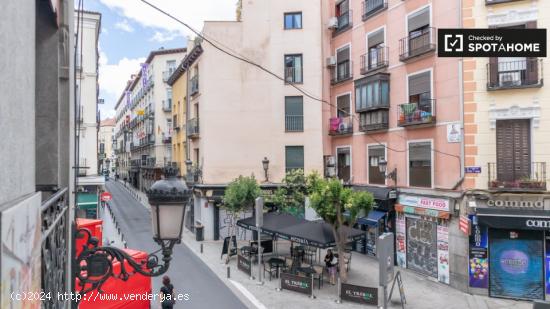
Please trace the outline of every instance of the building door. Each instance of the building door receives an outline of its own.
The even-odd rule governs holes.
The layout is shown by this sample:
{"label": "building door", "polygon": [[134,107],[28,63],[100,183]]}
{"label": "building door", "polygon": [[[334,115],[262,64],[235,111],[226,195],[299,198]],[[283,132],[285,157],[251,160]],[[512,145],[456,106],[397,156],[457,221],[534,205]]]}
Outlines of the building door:
{"label": "building door", "polygon": [[437,254],[437,226],[436,222],[426,221],[421,219],[406,217],[407,237],[407,268],[429,276],[437,278],[438,271]]}
{"label": "building door", "polygon": [[496,139],[497,161],[497,179],[500,181],[508,181],[512,182],[524,178],[530,178],[531,157],[530,148],[530,119],[516,119],[514,120],[501,120],[497,121]]}
{"label": "building door", "polygon": [[544,299],[544,293],[543,236],[543,231],[511,230],[489,229],[489,296],[498,297],[520,299]]}

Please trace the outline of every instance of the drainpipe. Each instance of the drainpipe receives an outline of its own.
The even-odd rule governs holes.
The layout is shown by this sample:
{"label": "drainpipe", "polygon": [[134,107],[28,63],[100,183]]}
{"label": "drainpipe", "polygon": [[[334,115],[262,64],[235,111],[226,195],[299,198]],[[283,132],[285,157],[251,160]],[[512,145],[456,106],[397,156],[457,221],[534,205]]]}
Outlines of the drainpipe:
{"label": "drainpipe", "polygon": [[[452,189],[455,190],[462,184],[465,178],[465,151],[464,116],[464,96],[463,91],[464,91],[463,68],[463,58],[461,57],[458,61],[458,74],[459,100],[459,104],[460,112],[459,110],[462,137],[460,144],[460,177]],[[461,0],[457,0],[459,8],[458,12],[459,23],[458,28],[462,29],[463,25],[462,14],[462,9],[463,9]]]}
{"label": "drainpipe", "polygon": [[185,123],[185,131],[186,137],[185,135],[186,145],[186,163],[185,161],[186,169],[186,178],[189,183],[193,178],[191,174],[191,170],[190,149],[189,128],[188,124],[190,117],[189,112],[190,114],[190,94],[189,89],[190,83],[189,85],[190,80],[189,76],[191,67],[189,66],[186,71],[186,100]]}

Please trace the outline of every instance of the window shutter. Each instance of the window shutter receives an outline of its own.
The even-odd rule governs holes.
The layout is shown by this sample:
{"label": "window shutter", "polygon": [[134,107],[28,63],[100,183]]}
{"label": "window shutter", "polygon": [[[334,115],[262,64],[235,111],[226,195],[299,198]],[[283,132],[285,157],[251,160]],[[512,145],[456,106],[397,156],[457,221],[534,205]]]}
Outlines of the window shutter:
{"label": "window shutter", "polygon": [[431,143],[429,142],[420,142],[418,143],[413,143],[409,144],[409,161],[431,161]]}
{"label": "window shutter", "polygon": [[385,30],[381,29],[380,30],[376,32],[369,35],[368,38],[368,47],[369,49],[374,46],[378,45],[384,42],[384,31]]}
{"label": "window shutter", "polygon": [[286,155],[285,160],[287,169],[299,168],[303,169],[304,165],[304,150],[303,146],[287,146],[286,149]]}
{"label": "window shutter", "polygon": [[430,76],[430,71],[418,74],[409,77],[409,96],[423,93],[427,92],[431,92],[430,89],[431,89]]}
{"label": "window shutter", "polygon": [[497,179],[500,181],[513,181],[530,176],[530,167],[531,163],[530,152],[530,120],[519,119],[517,120],[501,120],[497,121],[496,139],[497,147]]}
{"label": "window shutter", "polygon": [[426,8],[413,14],[408,17],[408,31],[410,32],[417,29],[421,28],[427,25],[429,25],[430,18],[429,11],[429,7],[426,7]]}
{"label": "window shutter", "polygon": [[347,48],[342,48],[342,49],[337,51],[337,59],[338,63],[345,62],[343,61],[348,61],[350,58],[350,51],[349,47],[345,47]]}
{"label": "window shutter", "polygon": [[303,97],[285,97],[285,113],[286,115],[297,116],[303,115]]}
{"label": "window shutter", "polygon": [[337,98],[337,106],[338,112],[337,110],[338,115],[341,115],[343,113],[347,114],[343,117],[345,117],[349,116],[350,112],[350,95],[344,95]]}

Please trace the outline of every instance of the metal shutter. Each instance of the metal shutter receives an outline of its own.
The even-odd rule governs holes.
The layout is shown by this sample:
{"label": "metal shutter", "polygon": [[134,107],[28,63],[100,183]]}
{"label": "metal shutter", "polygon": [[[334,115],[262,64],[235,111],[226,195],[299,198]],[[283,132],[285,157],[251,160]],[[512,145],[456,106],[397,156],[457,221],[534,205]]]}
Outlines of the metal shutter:
{"label": "metal shutter", "polygon": [[430,71],[418,74],[409,77],[409,96],[423,93],[427,92],[431,92]]}
{"label": "metal shutter", "polygon": [[497,149],[497,179],[500,181],[514,181],[530,176],[531,155],[530,152],[530,120],[526,119],[518,119],[516,120],[501,120],[497,121],[496,139]]}
{"label": "metal shutter", "polygon": [[380,30],[368,35],[368,48],[378,45],[384,42],[384,29],[380,29]]}
{"label": "metal shutter", "polygon": [[417,29],[421,28],[427,25],[429,25],[430,21],[429,7],[426,7],[426,8],[413,14],[408,17],[408,31],[410,32]]}

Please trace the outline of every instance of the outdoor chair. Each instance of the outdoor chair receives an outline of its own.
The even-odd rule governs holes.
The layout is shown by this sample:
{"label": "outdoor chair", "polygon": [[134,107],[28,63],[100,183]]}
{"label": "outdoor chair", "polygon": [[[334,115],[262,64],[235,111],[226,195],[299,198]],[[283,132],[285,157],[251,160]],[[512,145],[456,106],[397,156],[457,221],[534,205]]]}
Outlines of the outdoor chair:
{"label": "outdoor chair", "polygon": [[270,264],[271,263],[265,262],[264,263],[264,278],[267,271],[269,274],[269,279],[271,282],[273,274],[277,275],[277,268]]}
{"label": "outdoor chair", "polygon": [[284,271],[289,272],[291,269],[293,260],[291,258],[285,257],[285,262]]}
{"label": "outdoor chair", "polygon": [[346,267],[346,270],[349,271],[351,262],[351,256],[352,256],[351,252],[349,253],[345,253],[344,256],[344,263]]}
{"label": "outdoor chair", "polygon": [[318,289],[320,289],[323,283],[324,273],[324,269],[325,267],[318,265],[316,265],[312,267],[314,268],[316,272],[317,273],[312,276],[314,280],[318,280]]}

